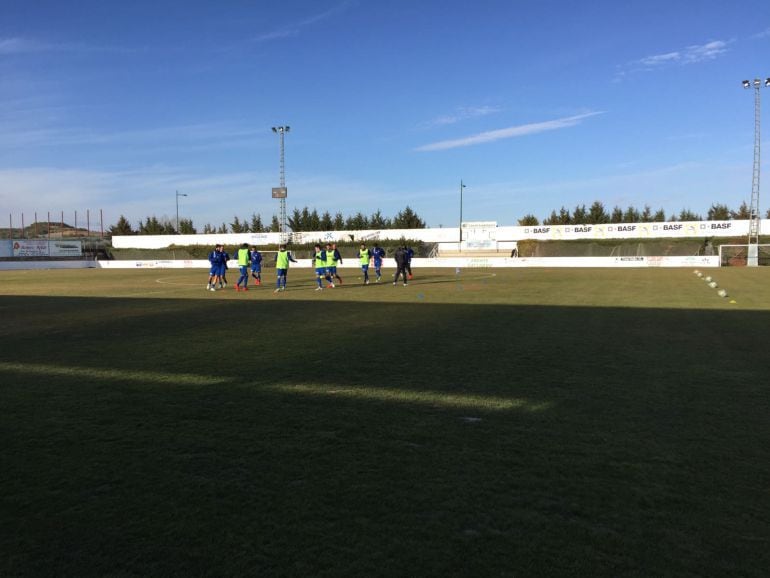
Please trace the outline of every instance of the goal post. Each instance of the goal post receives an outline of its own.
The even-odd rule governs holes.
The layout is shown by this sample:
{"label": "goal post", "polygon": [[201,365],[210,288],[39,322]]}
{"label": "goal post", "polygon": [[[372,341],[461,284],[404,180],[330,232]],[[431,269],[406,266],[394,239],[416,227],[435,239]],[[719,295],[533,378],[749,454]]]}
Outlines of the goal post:
{"label": "goal post", "polygon": [[728,244],[719,246],[720,266],[770,266],[770,244]]}

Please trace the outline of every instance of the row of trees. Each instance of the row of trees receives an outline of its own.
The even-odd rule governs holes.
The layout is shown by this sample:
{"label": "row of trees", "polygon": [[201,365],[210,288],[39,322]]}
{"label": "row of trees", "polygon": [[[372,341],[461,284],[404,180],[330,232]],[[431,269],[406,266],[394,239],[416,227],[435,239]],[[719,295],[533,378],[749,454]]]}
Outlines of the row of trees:
{"label": "row of trees", "polygon": [[[663,208],[653,212],[648,204],[641,211],[632,206],[624,210],[616,205],[609,213],[600,201],[596,201],[587,209],[585,204],[577,205],[572,212],[562,206],[558,212],[553,210],[549,216],[542,221],[542,225],[571,225],[617,223],[661,222],[674,221],[729,220],[733,219],[744,220],[750,218],[750,208],[744,201],[737,210],[732,210],[725,204],[712,204],[708,211],[705,219],[700,215],[684,208],[679,214],[671,214],[668,220]],[[536,226],[541,224],[536,216],[529,214],[518,220],[518,224],[522,226]],[[770,209],[765,217],[770,218]]]}
{"label": "row of trees", "polygon": [[[384,229],[417,229],[426,227],[426,223],[408,206],[393,218],[385,217],[379,209],[369,217],[360,212],[352,216],[345,217],[339,211],[333,216],[327,211],[320,215],[316,209],[310,210],[307,206],[301,209],[295,208],[287,218],[289,228],[293,231],[318,231]],[[109,228],[110,235],[133,235],[196,234],[197,230],[190,219],[180,219],[177,232],[175,222],[166,217],[159,219],[155,216],[147,217],[134,228],[125,216],[121,215],[117,223]],[[203,228],[202,233],[222,233],[280,232],[280,223],[278,217],[274,214],[269,225],[264,225],[261,216],[255,213],[249,218],[241,219],[236,215],[229,224],[223,223],[218,227],[207,223]]]}

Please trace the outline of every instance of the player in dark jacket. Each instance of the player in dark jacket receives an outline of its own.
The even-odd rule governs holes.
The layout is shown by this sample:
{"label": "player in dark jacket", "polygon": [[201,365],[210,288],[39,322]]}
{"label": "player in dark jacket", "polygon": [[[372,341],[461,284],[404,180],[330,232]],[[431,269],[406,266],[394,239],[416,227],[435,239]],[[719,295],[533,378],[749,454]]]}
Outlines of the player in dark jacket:
{"label": "player in dark jacket", "polygon": [[396,263],[397,270],[396,271],[393,284],[395,286],[399,280],[399,275],[403,275],[403,285],[407,286],[408,282],[406,269],[408,261],[408,255],[405,247],[399,247],[396,251],[394,256]]}

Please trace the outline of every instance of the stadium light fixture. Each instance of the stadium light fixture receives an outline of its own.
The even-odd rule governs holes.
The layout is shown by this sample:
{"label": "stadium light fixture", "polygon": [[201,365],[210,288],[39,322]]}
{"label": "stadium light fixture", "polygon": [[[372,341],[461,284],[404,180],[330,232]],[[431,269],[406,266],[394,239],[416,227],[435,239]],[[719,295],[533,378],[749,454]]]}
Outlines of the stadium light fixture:
{"label": "stadium light fixture", "polygon": [[764,83],[765,87],[770,87],[770,77],[768,78],[766,78]]}
{"label": "stadium light fixture", "polygon": [[[751,87],[751,84],[749,80],[743,80],[742,82],[742,86],[747,89]],[[275,127],[273,130],[275,131]]]}

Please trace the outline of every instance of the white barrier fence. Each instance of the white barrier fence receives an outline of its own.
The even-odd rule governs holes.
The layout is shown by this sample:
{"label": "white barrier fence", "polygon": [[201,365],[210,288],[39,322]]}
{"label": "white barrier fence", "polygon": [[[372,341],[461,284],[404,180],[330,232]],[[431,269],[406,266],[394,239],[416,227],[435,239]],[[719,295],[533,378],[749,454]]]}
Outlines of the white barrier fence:
{"label": "white barrier fence", "polygon": [[[722,221],[669,222],[615,224],[519,226],[497,226],[493,223],[463,223],[463,247],[470,249],[497,250],[510,247],[504,243],[525,240],[641,240],[657,238],[680,238],[740,237],[748,234],[749,220],[728,220]],[[363,230],[355,231],[298,232],[290,234],[292,243],[363,242],[371,243],[380,240],[412,239],[430,243],[453,244],[455,248],[459,242],[460,228],[444,228]],[[213,246],[218,243],[235,246],[245,243],[261,247],[280,243],[280,233],[241,233],[235,234],[158,235],[112,236],[112,243],[115,248],[155,249],[176,246],[198,245]],[[760,226],[761,231],[770,231],[770,219],[762,219]]]}
{"label": "white barrier fence", "polygon": [[[558,257],[524,258],[491,257],[487,258],[462,257],[448,258],[415,258],[412,262],[413,268],[563,268],[567,267],[600,268],[618,267],[631,268],[670,267],[719,267],[719,256],[670,256],[668,257]],[[208,260],[129,260],[121,261],[114,260],[110,261],[14,261],[0,262],[0,270],[97,268],[108,269],[184,269],[208,270],[210,266]],[[290,268],[312,269],[312,259],[298,259],[298,263],[291,263]],[[354,260],[349,260],[338,267],[345,269],[359,269],[359,264]],[[394,263],[392,259],[386,259],[384,269],[394,269]],[[237,270],[237,261],[231,260],[227,265],[233,270]]]}

